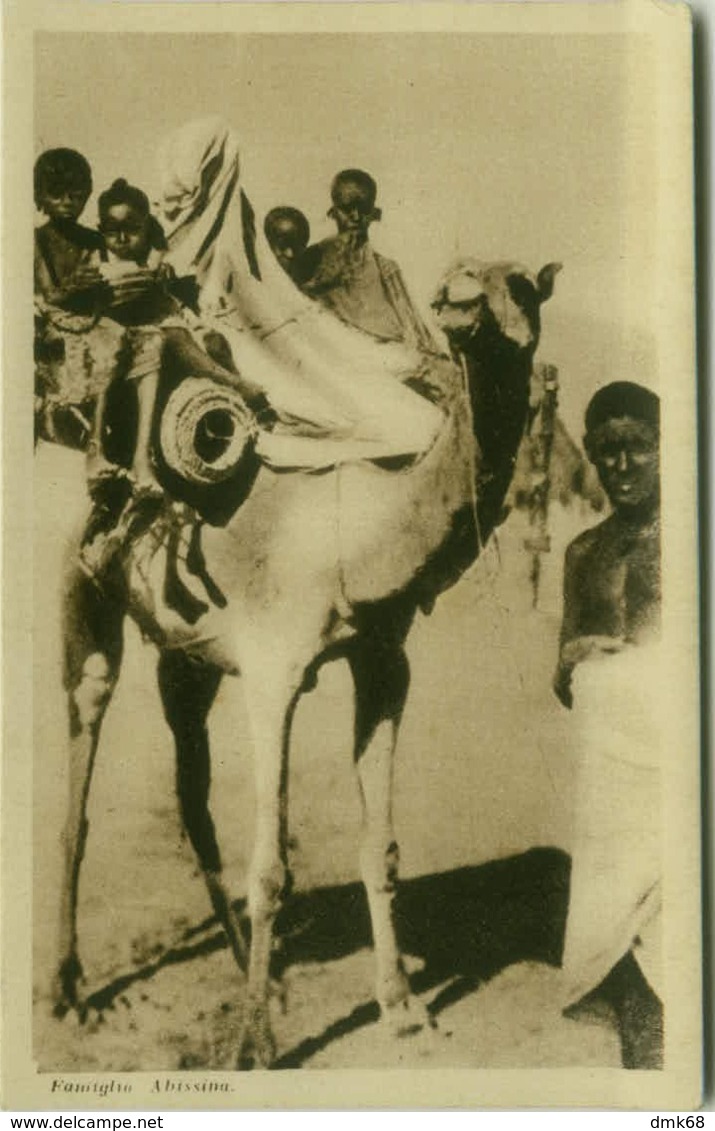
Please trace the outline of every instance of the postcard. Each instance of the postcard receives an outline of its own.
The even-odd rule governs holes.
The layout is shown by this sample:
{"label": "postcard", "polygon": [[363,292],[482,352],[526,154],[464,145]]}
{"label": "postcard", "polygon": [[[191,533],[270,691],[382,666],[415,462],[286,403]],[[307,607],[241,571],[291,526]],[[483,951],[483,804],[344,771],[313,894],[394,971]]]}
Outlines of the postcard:
{"label": "postcard", "polygon": [[593,4],[7,3],[4,105],[4,482],[2,894],[2,1102],[7,1109],[478,1108],[698,1108],[701,1094],[700,794],[697,503],[690,12],[684,5],[631,0]]}

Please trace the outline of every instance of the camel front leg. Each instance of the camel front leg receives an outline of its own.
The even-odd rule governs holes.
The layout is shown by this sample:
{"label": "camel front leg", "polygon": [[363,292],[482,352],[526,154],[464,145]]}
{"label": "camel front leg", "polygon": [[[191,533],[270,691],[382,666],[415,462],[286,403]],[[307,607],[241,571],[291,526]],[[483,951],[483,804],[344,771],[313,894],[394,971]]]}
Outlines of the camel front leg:
{"label": "camel front leg", "polygon": [[79,571],[73,571],[65,590],[64,609],[65,681],[68,693],[69,731],[69,794],[68,809],[62,837],[64,868],[60,902],[59,945],[57,970],[53,990],[54,1014],[61,1018],[71,1009],[82,1010],[77,986],[83,974],[78,952],[77,913],[80,871],[88,833],[86,810],[101,725],[115,687],[121,662],[123,609],[121,603],[98,592]]}
{"label": "camel front leg", "polygon": [[376,994],[383,1018],[399,1034],[420,1026],[424,1019],[410,998],[408,981],[397,940],[393,916],[393,904],[398,875],[399,851],[393,830],[392,803],[394,754],[398,730],[409,686],[410,675],[407,657],[399,644],[387,649],[383,642],[360,641],[349,657],[355,684],[355,756],[363,809],[363,824],[360,855],[361,871],[366,890],[371,917],[377,972]]}
{"label": "camel front leg", "polygon": [[214,912],[226,931],[233,954],[240,969],[246,971],[248,950],[237,915],[223,881],[221,859],[209,805],[211,774],[207,717],[220,685],[222,674],[220,670],[207,664],[198,663],[182,653],[168,651],[162,653],[159,660],[158,681],[165,716],[174,736],[176,755],[176,784],[183,822],[202,869]]}
{"label": "camel front leg", "polygon": [[263,680],[246,678],[246,699],[254,748],[256,792],[256,833],[248,887],[248,904],[251,922],[251,944],[244,1018],[238,1057],[238,1068],[269,1067],[275,1058],[276,1047],[269,1016],[270,974],[274,922],[280,908],[288,874],[286,826],[288,750],[292,720],[298,696],[299,679],[276,680],[275,675],[267,673]]}

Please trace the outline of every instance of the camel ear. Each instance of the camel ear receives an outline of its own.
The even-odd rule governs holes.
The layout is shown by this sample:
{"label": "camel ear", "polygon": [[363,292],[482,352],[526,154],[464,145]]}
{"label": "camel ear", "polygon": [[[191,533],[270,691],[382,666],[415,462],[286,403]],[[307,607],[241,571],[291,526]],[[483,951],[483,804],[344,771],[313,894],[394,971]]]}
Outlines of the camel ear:
{"label": "camel ear", "polygon": [[541,268],[537,277],[537,291],[541,302],[547,301],[551,296],[553,292],[555,277],[562,269],[562,263],[554,262],[556,263],[550,263]]}

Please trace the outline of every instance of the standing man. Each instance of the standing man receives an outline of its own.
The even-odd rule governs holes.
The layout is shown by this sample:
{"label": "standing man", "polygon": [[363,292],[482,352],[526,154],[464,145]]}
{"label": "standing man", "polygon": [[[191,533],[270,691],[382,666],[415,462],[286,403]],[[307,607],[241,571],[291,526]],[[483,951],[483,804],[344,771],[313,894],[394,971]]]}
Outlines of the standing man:
{"label": "standing man", "polygon": [[659,438],[661,405],[655,393],[633,382],[619,381],[599,389],[587,407],[585,445],[613,510],[610,516],[572,541],[565,559],[563,620],[555,690],[561,702],[573,711],[572,737],[579,761],[569,908],[563,958],[565,1003],[571,1011],[596,990],[612,1002],[618,1020],[624,1068],[662,1068],[663,1027],[661,941],[661,745],[659,693],[666,672],[659,642],[661,595]]}
{"label": "standing man", "polygon": [[381,210],[376,206],[377,184],[369,174],[359,169],[347,169],[338,173],[331,184],[332,205],[328,214],[337,224],[338,234],[312,246],[306,253],[304,290],[344,321],[384,341],[400,341],[428,352],[437,352],[436,344],[409,296],[398,265],[374,251],[369,241],[369,225],[381,219]]}

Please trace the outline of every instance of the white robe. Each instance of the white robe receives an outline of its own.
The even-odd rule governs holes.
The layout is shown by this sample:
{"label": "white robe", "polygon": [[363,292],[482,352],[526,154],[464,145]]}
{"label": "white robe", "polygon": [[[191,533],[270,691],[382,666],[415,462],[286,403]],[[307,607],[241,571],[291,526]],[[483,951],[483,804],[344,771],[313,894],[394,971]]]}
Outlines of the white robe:
{"label": "white robe", "polygon": [[570,901],[563,959],[566,1004],[574,1003],[597,985],[631,948],[651,988],[662,997],[661,942],[661,855],[662,851],[661,744],[658,697],[661,660],[660,645],[648,644],[582,663],[573,674],[572,734],[579,758]]}

